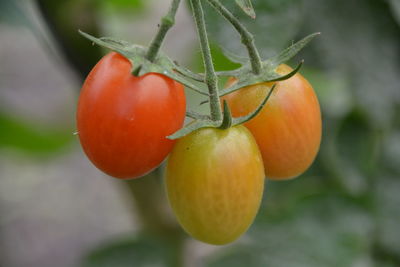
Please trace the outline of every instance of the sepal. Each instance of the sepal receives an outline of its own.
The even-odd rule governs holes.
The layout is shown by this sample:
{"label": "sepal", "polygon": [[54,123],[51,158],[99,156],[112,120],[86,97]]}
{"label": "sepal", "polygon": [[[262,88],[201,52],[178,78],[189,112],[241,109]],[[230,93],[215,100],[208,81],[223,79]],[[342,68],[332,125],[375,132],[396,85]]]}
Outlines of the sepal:
{"label": "sepal", "polygon": [[208,92],[206,92],[181,75],[175,70],[179,67],[169,58],[164,53],[160,52],[154,62],[151,62],[146,58],[147,48],[139,45],[134,44],[118,39],[107,37],[97,38],[79,30],[80,34],[94,43],[119,53],[127,58],[131,62],[134,67],[132,71],[138,70],[136,75],[141,76],[148,73],[159,73],[166,76],[203,95],[208,95]]}
{"label": "sepal", "polygon": [[249,16],[253,19],[257,18],[256,17],[255,11],[254,11],[251,0],[235,0],[237,5]]}

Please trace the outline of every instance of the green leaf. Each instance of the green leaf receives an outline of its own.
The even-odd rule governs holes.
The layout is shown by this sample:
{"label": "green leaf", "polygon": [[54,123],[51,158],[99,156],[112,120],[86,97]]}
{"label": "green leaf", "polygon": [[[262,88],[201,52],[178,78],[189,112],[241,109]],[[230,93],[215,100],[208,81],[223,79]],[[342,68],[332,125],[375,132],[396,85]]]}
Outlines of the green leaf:
{"label": "green leaf", "polygon": [[377,218],[378,225],[377,223],[378,244],[386,251],[390,254],[396,255],[398,261],[400,258],[398,255],[400,255],[400,229],[398,226],[400,219],[399,204],[400,206],[400,194],[397,192],[400,187],[399,175],[385,174],[380,176],[380,178],[377,182],[375,190],[375,195],[378,209],[376,209],[378,217]]}
{"label": "green leaf", "polygon": [[331,195],[329,196],[316,196],[305,199],[297,199],[297,209],[294,214],[279,221],[269,219],[271,215],[268,209],[261,209],[255,224],[251,227],[247,236],[229,248],[217,252],[209,258],[207,267],[243,266],[252,267],[266,266],[271,267],[334,267],[341,266],[346,267],[355,266],[364,262],[369,262],[369,245],[371,241],[370,231],[374,228],[370,216],[365,211],[343,199]]}
{"label": "green leaf", "polygon": [[149,237],[137,237],[139,238],[134,238],[115,241],[111,243],[98,248],[86,256],[81,266],[84,267],[127,267],[136,266],[140,267],[143,266],[166,267],[168,266],[170,248],[169,250],[168,245],[153,238]]}
{"label": "green leaf", "polygon": [[0,112],[0,149],[15,149],[35,156],[40,155],[45,156],[57,152],[71,143],[74,138],[72,131],[64,131],[44,128],[21,120],[17,118],[10,117],[9,115]]}
{"label": "green leaf", "polygon": [[236,54],[223,47],[220,47],[221,50],[224,56],[228,58],[231,61],[242,65],[249,64],[249,59],[245,57],[236,55]]}
{"label": "green leaf", "polygon": [[237,5],[243,10],[245,14],[246,14],[253,19],[257,18],[256,17],[255,11],[254,11],[251,0],[235,0]]}
{"label": "green leaf", "polygon": [[104,5],[105,4],[108,4],[114,7],[118,8],[122,10],[131,9],[141,10],[144,6],[145,5],[143,0],[112,0],[114,1],[103,0]]}
{"label": "green leaf", "polygon": [[[213,59],[214,66],[216,70],[231,70],[235,69],[239,67],[241,62],[236,62],[239,60],[232,59],[226,54],[225,53],[222,47],[216,43],[212,42],[211,41],[210,46],[211,52]],[[201,53],[196,53],[193,59],[193,69],[198,72],[203,72],[204,70],[204,62],[203,64]]]}

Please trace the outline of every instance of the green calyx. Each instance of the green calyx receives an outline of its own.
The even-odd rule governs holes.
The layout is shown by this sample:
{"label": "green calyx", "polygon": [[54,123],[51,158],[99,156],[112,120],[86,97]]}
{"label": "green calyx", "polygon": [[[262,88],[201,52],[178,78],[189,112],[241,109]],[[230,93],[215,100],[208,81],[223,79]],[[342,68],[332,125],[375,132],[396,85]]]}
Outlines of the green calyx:
{"label": "green calyx", "polygon": [[135,76],[141,76],[148,73],[160,73],[182,84],[188,88],[193,90],[200,94],[208,96],[208,93],[194,84],[184,76],[180,74],[183,70],[162,52],[159,52],[153,63],[147,59],[147,54],[148,48],[121,40],[119,40],[114,38],[106,37],[97,38],[79,30],[80,34],[94,43],[119,53],[125,57],[135,66],[132,71]]}
{"label": "green calyx", "polygon": [[193,111],[189,111],[185,114],[189,117],[195,119],[183,128],[179,130],[166,138],[171,139],[178,139],[192,132],[201,128],[212,127],[212,128],[227,129],[233,126],[239,125],[244,123],[252,119],[259,114],[259,113],[266,104],[273,92],[276,87],[276,84],[274,84],[266,96],[256,109],[250,113],[244,116],[233,118],[228,104],[224,99],[223,104],[223,117],[222,121],[218,122],[211,120],[210,116],[199,114]]}
{"label": "green calyx", "polygon": [[[294,57],[299,52],[315,37],[320,33],[313,33],[287,48],[277,55],[262,62],[261,74],[255,75],[250,64],[246,63],[238,69],[232,71],[216,72],[216,76],[226,76],[235,77],[238,81],[232,86],[219,91],[219,96],[223,96],[241,89],[247,86],[261,83],[282,81],[288,79],[296,74],[300,69],[303,63],[303,60],[290,73],[283,75],[277,74],[275,70],[281,64],[286,62]],[[187,116],[195,120],[186,126],[172,135],[167,137],[170,139],[177,139],[186,135],[200,128],[207,127],[211,127],[224,129],[247,122],[258,115],[258,114],[266,104],[273,92],[277,84],[274,84],[264,99],[254,111],[243,117],[233,118],[227,102],[223,101],[223,117],[222,121],[214,121],[208,116],[196,113],[191,111],[187,113]],[[181,69],[179,73],[190,79],[197,81],[204,81],[206,75],[193,73],[186,69]],[[225,55],[229,58],[232,57],[228,54]],[[239,61],[235,57],[233,61]],[[210,101],[205,101],[200,104],[206,103]]]}
{"label": "green calyx", "polygon": [[256,17],[255,11],[254,11],[251,0],[235,0],[237,5],[243,10],[245,14],[246,14],[252,18],[255,19]]}

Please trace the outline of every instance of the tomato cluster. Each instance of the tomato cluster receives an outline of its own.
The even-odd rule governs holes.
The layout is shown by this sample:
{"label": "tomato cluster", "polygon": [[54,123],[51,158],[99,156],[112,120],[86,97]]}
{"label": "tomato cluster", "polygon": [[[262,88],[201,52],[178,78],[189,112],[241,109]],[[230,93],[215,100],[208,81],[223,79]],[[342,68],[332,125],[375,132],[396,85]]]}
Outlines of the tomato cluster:
{"label": "tomato cluster", "polygon": [[[137,77],[131,74],[133,67],[129,60],[119,54],[113,52],[101,59],[88,76],[83,86],[79,101],[77,115],[77,128],[82,147],[89,159],[102,171],[112,176],[123,179],[140,177],[155,168],[170,154],[166,168],[166,189],[170,203],[182,227],[195,238],[211,244],[225,244],[233,241],[246,231],[251,224],[259,208],[264,188],[264,177],[275,179],[286,179],[298,176],[308,168],[317,154],[321,137],[321,117],[318,101],[310,84],[299,74],[277,83],[276,89],[267,103],[256,117],[243,126],[239,125],[224,130],[215,128],[201,128],[181,138],[176,142],[165,138],[181,128],[184,121],[186,107],[184,89],[182,85],[163,75],[155,73],[150,73]],[[245,116],[255,109],[270,90],[272,83],[260,83],[243,88],[223,97],[231,107],[233,116]],[[290,72],[291,68],[285,65],[280,65],[275,72],[283,75]],[[227,86],[231,85],[236,81],[232,78]]]}

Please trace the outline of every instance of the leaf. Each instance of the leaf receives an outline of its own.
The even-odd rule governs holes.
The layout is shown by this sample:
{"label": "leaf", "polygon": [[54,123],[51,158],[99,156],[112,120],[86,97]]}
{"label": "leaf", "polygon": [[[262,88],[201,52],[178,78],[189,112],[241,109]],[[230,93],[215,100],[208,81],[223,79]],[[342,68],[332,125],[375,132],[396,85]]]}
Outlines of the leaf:
{"label": "leaf", "polygon": [[239,56],[234,53],[223,47],[221,47],[222,52],[226,58],[227,57],[230,61],[244,65],[249,63],[249,59],[245,57]]}
{"label": "leaf", "polygon": [[245,14],[246,14],[253,19],[257,18],[256,17],[255,11],[254,11],[251,0],[235,0],[237,5],[243,10]]}
{"label": "leaf", "polygon": [[143,0],[115,0],[111,1],[103,0],[102,2],[103,4],[107,4],[111,6],[125,11],[128,9],[133,9],[139,11],[143,9],[145,4]]}
{"label": "leaf", "polygon": [[400,194],[397,192],[400,187],[399,175],[394,175],[386,174],[381,176],[376,185],[375,196],[377,200],[376,206],[380,208],[376,210],[378,215],[377,219],[378,225],[377,224],[378,242],[383,248],[387,251],[396,255],[400,255],[400,229],[398,226],[400,219],[399,207],[400,203]]}
{"label": "leaf", "polygon": [[277,221],[269,219],[271,213],[264,208],[260,210],[258,218],[249,231],[248,235],[231,247],[217,252],[208,259],[206,266],[211,267],[239,266],[256,267],[262,266],[275,267],[331,267],[342,266],[349,267],[358,265],[368,267],[372,267],[368,255],[371,238],[370,232],[373,228],[371,217],[361,209],[343,199],[330,195],[316,196],[305,199],[297,199],[298,207],[293,216]]}
{"label": "leaf", "polygon": [[[236,60],[232,59],[230,59],[228,55],[224,51],[221,46],[216,43],[212,42],[211,41],[210,46],[211,52],[215,69],[218,70],[231,70],[235,69],[239,67],[241,62],[236,62]],[[204,62],[203,64],[201,53],[196,53],[193,59],[192,60],[193,69],[198,72],[203,72],[204,70]]]}
{"label": "leaf", "polygon": [[164,267],[168,267],[169,253],[168,245],[153,238],[149,237],[138,237],[136,238],[126,238],[121,240],[117,240],[98,248],[91,252],[85,257],[81,266],[84,267],[113,267],[117,266],[120,267],[141,266]]}
{"label": "leaf", "polygon": [[45,156],[57,152],[71,143],[74,138],[72,131],[66,131],[46,129],[28,123],[17,118],[10,117],[9,115],[0,112],[0,125],[1,129],[0,134],[0,148],[14,149],[36,156],[40,155]]}

